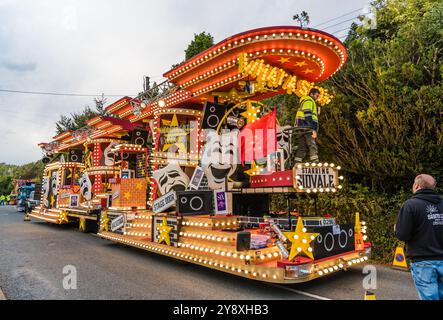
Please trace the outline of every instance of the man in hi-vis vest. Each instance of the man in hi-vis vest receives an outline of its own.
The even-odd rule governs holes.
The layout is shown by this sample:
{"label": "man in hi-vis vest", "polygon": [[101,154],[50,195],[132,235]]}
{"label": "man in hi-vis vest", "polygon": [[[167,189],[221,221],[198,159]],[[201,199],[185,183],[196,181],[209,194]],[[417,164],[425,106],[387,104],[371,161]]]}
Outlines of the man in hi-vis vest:
{"label": "man in hi-vis vest", "polygon": [[296,115],[296,127],[307,127],[312,128],[312,132],[301,134],[298,143],[298,147],[294,161],[297,163],[302,163],[309,150],[309,160],[312,162],[319,162],[317,143],[316,143],[318,128],[318,119],[319,111],[316,102],[320,94],[319,90],[315,88],[312,88],[308,96],[303,96],[300,100],[300,106]]}

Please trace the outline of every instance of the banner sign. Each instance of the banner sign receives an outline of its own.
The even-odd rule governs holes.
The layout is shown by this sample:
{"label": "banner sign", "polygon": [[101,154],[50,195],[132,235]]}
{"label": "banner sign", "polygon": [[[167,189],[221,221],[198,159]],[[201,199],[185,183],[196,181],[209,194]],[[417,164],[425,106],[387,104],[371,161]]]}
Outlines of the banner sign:
{"label": "banner sign", "polygon": [[153,212],[156,213],[160,213],[176,205],[177,197],[175,191],[172,191],[155,200],[153,204]]}
{"label": "banner sign", "polygon": [[297,192],[306,192],[307,190],[314,191],[312,190],[323,192],[323,191],[327,192],[334,191],[339,188],[339,181],[338,170],[334,167],[328,166],[316,167],[310,166],[301,165],[294,167],[293,174],[294,187]]}
{"label": "banner sign", "polygon": [[123,228],[125,224],[125,218],[123,214],[121,215],[120,215],[116,218],[111,221],[111,231],[114,232],[119,229]]}

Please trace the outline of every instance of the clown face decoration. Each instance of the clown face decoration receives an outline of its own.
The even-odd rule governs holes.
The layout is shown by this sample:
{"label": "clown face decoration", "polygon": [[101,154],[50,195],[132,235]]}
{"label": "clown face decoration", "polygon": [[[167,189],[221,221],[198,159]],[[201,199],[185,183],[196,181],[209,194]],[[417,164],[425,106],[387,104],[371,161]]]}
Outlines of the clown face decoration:
{"label": "clown face decoration", "polygon": [[185,191],[190,181],[189,178],[177,163],[172,163],[167,166],[161,169],[154,171],[152,176],[156,181],[160,191],[161,195],[165,195],[167,193],[171,191]]}
{"label": "clown face decoration", "polygon": [[86,201],[90,201],[92,198],[92,184],[87,173],[85,171],[80,179],[80,191],[83,197]]}
{"label": "clown face decoration", "polygon": [[49,202],[48,200],[50,188],[50,180],[48,176],[44,176],[42,180],[42,189],[43,199],[43,203],[45,207],[49,207]]}
{"label": "clown face decoration", "polygon": [[290,144],[289,146],[290,140],[290,135],[288,131],[283,131],[291,128],[291,126],[281,126],[277,125],[277,141],[278,149],[284,150],[283,151],[283,163],[285,166],[287,159],[288,161],[290,154],[289,156]]}
{"label": "clown face decoration", "polygon": [[215,131],[211,130],[206,134],[206,142],[201,161],[202,167],[208,180],[209,187],[214,190],[223,189],[225,185],[225,180],[235,172],[240,162],[239,155],[238,141],[239,131],[237,130],[233,130],[228,133],[218,135]]}

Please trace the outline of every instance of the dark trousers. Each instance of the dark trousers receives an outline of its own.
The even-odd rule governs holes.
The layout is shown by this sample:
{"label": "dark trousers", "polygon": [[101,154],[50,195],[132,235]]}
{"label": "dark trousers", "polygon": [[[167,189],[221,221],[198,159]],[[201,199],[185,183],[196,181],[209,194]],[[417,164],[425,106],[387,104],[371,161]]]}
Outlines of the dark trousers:
{"label": "dark trousers", "polygon": [[318,149],[316,141],[312,137],[312,133],[307,133],[300,135],[300,136],[298,140],[298,147],[294,161],[297,163],[301,163],[306,156],[309,151],[309,160],[314,162],[318,161]]}

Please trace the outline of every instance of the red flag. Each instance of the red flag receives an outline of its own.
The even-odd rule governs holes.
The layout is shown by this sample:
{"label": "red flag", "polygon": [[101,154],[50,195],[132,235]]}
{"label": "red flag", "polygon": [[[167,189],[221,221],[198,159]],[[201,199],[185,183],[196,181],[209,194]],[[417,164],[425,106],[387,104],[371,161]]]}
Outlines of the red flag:
{"label": "red flag", "polygon": [[250,162],[254,160],[263,158],[277,151],[276,126],[276,107],[274,111],[264,116],[258,120],[245,126],[241,131],[239,137],[240,154],[242,165],[246,161]]}

